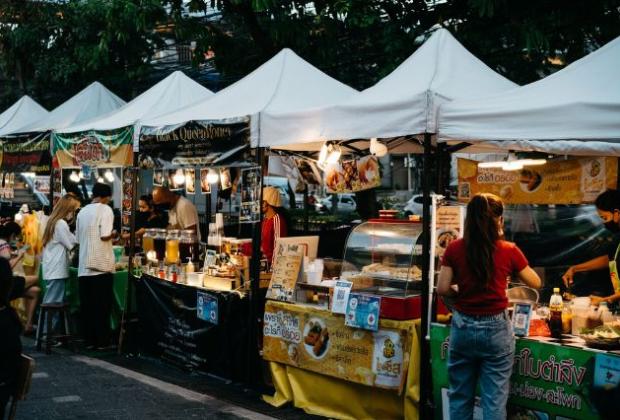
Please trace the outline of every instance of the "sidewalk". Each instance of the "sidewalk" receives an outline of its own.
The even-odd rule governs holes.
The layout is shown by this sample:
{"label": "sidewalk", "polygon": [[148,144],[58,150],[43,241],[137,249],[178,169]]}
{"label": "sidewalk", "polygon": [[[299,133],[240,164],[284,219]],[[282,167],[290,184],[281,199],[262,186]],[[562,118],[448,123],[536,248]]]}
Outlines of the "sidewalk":
{"label": "sidewalk", "polygon": [[[36,351],[32,340],[23,338],[24,352],[35,358],[36,365],[30,392],[26,400],[18,403],[16,419],[64,419],[101,419],[105,420],[146,419],[177,419],[200,418],[233,420],[238,419],[308,419],[315,418],[293,408],[276,409],[261,401],[259,394],[205,375],[191,374],[146,358],[129,358],[112,354],[84,355],[55,348],[50,356]],[[215,396],[207,395],[203,390],[217,390]]]}

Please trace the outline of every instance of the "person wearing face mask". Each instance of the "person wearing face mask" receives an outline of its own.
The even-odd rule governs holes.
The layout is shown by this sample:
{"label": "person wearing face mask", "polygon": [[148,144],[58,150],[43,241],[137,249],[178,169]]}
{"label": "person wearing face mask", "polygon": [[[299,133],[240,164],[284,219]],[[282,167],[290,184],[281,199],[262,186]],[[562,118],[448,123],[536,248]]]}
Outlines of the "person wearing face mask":
{"label": "person wearing face mask", "polygon": [[[149,194],[147,195],[143,195],[139,198],[138,207],[138,211],[136,215],[135,226],[137,238],[141,238],[144,234],[146,229],[153,228],[166,228],[168,224],[166,217],[159,211],[153,202],[153,197]],[[128,233],[124,233],[122,238],[127,239],[131,236]]]}
{"label": "person wearing face mask", "polygon": [[153,191],[153,203],[160,208],[166,208],[168,211],[168,227],[171,229],[193,230],[200,241],[200,234],[198,214],[197,210],[193,203],[184,197],[174,193],[165,187],[155,187]]}
{"label": "person wearing face mask", "polygon": [[[620,300],[620,280],[618,272],[618,258],[620,255],[620,244],[616,236],[614,246],[610,247],[608,254],[600,256],[585,262],[569,267],[562,278],[566,288],[573,284],[574,273],[598,270],[608,268],[610,273],[610,279],[615,293],[607,297],[591,296],[591,300],[592,304],[597,305],[602,302],[612,303]],[[603,222],[606,229],[615,234],[620,233],[620,191],[609,189],[598,196],[595,201],[595,205],[599,216]]]}

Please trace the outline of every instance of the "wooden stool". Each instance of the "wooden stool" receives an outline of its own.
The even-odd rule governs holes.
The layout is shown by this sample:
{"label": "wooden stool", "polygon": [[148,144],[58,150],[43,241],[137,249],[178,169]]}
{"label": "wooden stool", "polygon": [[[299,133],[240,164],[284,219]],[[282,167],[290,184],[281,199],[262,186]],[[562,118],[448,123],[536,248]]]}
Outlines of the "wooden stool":
{"label": "wooden stool", "polygon": [[[35,341],[37,350],[41,350],[41,344],[42,336],[45,335],[45,348],[46,354],[50,354],[52,341],[56,338],[64,338],[69,341],[71,337],[69,323],[69,303],[44,303],[40,305],[40,309]],[[53,315],[57,313],[62,317],[63,334],[52,334],[52,323]],[[46,326],[46,333],[43,333],[44,325]]]}

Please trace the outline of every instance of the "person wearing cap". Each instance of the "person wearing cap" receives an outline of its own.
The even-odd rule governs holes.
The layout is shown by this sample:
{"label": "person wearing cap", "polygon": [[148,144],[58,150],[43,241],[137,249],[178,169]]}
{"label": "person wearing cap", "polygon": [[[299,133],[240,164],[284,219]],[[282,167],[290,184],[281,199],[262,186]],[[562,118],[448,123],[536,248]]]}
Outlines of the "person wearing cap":
{"label": "person wearing cap", "polygon": [[287,227],[283,212],[280,193],[278,189],[274,187],[264,187],[262,194],[262,207],[263,217],[261,233],[261,251],[268,261],[272,262],[273,255],[276,243],[278,238],[287,236]]}

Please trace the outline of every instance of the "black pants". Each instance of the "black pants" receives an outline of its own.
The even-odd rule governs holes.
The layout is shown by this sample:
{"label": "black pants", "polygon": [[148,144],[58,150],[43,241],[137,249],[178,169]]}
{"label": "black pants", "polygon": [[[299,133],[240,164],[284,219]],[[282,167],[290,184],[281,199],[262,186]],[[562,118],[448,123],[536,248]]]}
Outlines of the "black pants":
{"label": "black pants", "polygon": [[105,273],[99,275],[79,277],[79,287],[80,303],[83,325],[84,338],[87,344],[99,347],[104,347],[110,345],[110,319],[112,307],[113,295],[113,273]]}

